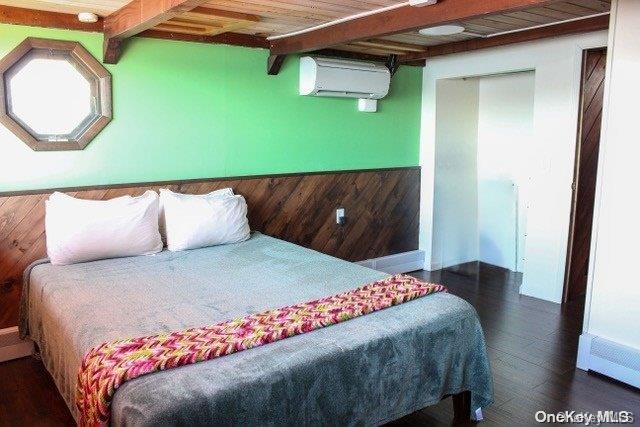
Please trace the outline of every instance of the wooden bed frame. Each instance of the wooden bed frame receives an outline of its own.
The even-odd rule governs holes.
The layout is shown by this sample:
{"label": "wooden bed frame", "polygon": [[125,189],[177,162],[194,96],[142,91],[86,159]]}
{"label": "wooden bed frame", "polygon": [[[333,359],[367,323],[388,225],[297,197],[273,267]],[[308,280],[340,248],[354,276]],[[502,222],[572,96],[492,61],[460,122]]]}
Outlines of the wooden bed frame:
{"label": "wooden bed frame", "polygon": [[454,412],[454,421],[453,419],[455,425],[467,424],[471,424],[472,422],[470,414],[471,414],[471,391],[465,391],[460,393],[452,395],[452,399]]}

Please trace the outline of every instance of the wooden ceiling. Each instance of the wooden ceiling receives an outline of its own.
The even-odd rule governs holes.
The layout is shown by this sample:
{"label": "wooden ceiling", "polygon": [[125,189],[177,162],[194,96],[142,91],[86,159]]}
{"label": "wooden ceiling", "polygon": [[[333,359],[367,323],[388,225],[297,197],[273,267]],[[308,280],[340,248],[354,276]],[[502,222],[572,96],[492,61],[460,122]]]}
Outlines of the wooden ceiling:
{"label": "wooden ceiling", "polygon": [[[152,30],[156,36],[168,38],[203,38],[226,34],[241,34],[253,36],[269,45],[268,39],[317,26],[358,14],[392,6],[399,6],[405,2],[394,0],[258,0],[243,1],[223,0],[208,1],[189,1],[185,12],[167,14],[165,20],[157,23]],[[358,38],[334,45],[321,46],[337,51],[384,57],[391,55],[422,58],[426,48],[484,39],[497,33],[510,32],[541,25],[586,17],[610,11],[610,0],[532,1],[519,3],[533,6],[514,9],[496,6],[495,10],[510,10],[503,13],[490,13],[468,19],[452,20],[465,27],[466,32],[458,35],[442,37],[432,37],[422,36],[414,29],[365,38]],[[88,11],[107,17],[128,4],[132,0],[0,0],[0,5],[44,11],[72,14]],[[499,4],[508,5],[509,0],[466,0],[471,3]],[[438,4],[449,5],[455,8],[456,0],[440,0]],[[420,12],[435,6],[427,6],[413,9]]]}
{"label": "wooden ceiling", "polygon": [[545,24],[592,15],[610,11],[610,0],[575,0],[577,1],[552,3],[547,6],[531,8],[516,12],[491,15],[484,18],[467,20],[458,22],[470,33],[444,37],[429,37],[421,36],[417,31],[385,37],[382,39],[425,46],[431,46],[472,39],[479,35],[483,36]]}

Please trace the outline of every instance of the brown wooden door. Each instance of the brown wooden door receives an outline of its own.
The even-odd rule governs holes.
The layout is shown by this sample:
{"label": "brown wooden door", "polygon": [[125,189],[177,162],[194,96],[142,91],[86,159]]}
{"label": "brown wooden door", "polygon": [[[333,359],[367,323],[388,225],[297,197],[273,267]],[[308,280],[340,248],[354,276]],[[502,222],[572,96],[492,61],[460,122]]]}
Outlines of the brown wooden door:
{"label": "brown wooden door", "polygon": [[571,218],[571,228],[569,238],[564,293],[564,302],[570,301],[580,297],[586,293],[586,289],[594,206],[602,115],[604,85],[606,62],[606,49],[584,50],[583,59],[580,112],[578,130],[578,138],[576,152],[576,160],[573,185],[573,204]]}

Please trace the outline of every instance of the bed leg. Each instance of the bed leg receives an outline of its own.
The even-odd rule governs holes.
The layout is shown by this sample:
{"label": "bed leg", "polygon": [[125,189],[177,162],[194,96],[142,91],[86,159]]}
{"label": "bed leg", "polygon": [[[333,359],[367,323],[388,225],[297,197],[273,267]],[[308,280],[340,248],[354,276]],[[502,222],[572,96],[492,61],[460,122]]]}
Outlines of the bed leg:
{"label": "bed leg", "polygon": [[454,421],[456,425],[461,424],[471,424],[471,391],[465,391],[460,393],[459,393],[452,396],[454,413]]}

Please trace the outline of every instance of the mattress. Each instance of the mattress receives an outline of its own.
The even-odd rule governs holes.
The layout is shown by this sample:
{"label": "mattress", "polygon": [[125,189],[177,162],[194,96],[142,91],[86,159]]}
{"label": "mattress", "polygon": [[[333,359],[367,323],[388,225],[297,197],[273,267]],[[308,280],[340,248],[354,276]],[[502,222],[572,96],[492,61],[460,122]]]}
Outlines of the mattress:
{"label": "mattress", "polygon": [[[471,390],[472,410],[492,403],[492,383],[483,334],[475,310],[466,301],[446,293],[438,293],[319,330],[213,360],[151,374],[126,382],[116,391],[112,403],[112,424],[118,426],[191,425],[380,425],[437,402],[445,395]],[[96,261],[68,266],[54,266],[42,259],[25,271],[20,331],[35,341],[45,365],[75,417],[75,382],[82,357],[91,348],[103,342],[198,327],[347,291],[387,276],[382,273],[254,232],[247,242],[180,252],[162,252],[156,255]]]}

